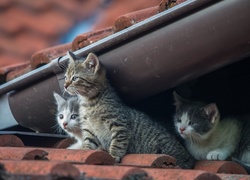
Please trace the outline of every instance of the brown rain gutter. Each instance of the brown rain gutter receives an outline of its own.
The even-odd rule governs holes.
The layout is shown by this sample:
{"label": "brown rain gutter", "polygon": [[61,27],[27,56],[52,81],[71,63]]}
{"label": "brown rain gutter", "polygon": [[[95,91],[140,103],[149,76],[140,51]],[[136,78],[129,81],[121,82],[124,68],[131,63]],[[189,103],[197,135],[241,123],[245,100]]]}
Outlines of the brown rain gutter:
{"label": "brown rain gutter", "polygon": [[[248,10],[250,6],[250,1],[246,0],[224,0],[220,1],[206,0],[190,0],[139,23],[122,31],[112,35],[86,47],[76,52],[76,54],[84,56],[91,52],[96,53],[108,71],[111,81],[124,98],[132,102],[145,98],[166,90],[187,81],[203,75],[224,66],[235,62],[250,55],[250,11]],[[21,125],[42,132],[52,132],[51,126],[55,123],[53,122],[54,116],[52,112],[54,105],[52,91],[62,91],[63,78],[64,74],[58,64],[57,59],[44,66],[5,84],[0,87],[0,93],[5,100],[0,104],[0,119],[3,119],[1,112],[1,107],[9,107],[9,114]],[[64,56],[59,62],[66,64],[68,57]]]}

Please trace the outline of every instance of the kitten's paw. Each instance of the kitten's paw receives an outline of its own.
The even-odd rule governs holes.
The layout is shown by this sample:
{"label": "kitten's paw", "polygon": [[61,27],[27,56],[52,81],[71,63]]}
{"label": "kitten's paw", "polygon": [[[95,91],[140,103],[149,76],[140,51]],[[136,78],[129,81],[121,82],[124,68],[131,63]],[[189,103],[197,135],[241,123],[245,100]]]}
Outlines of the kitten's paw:
{"label": "kitten's paw", "polygon": [[84,144],[86,143],[82,144],[81,149],[84,150],[93,150],[98,149],[90,144],[86,144],[88,143]]}
{"label": "kitten's paw", "polygon": [[219,151],[212,151],[208,153],[206,157],[208,161],[209,160],[225,160],[227,157],[223,152]]}
{"label": "kitten's paw", "polygon": [[70,146],[66,148],[69,149],[79,149],[77,148]]}
{"label": "kitten's paw", "polygon": [[94,150],[89,147],[83,147],[80,149],[85,150]]}
{"label": "kitten's paw", "polygon": [[121,162],[121,158],[117,156],[112,156],[115,160],[115,162],[120,163]]}
{"label": "kitten's paw", "polygon": [[82,149],[82,145],[78,143],[74,143],[76,144],[73,144],[66,149]]}

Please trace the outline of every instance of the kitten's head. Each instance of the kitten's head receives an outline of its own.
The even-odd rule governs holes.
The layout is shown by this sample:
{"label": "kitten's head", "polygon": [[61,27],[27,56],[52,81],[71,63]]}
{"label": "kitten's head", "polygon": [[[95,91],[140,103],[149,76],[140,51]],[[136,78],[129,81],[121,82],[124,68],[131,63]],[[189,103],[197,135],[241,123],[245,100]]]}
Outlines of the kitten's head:
{"label": "kitten's head", "polygon": [[79,109],[79,105],[78,98],[75,96],[71,97],[67,99],[64,98],[58,94],[54,92],[54,96],[57,104],[57,122],[58,124],[63,130],[71,135],[74,134],[79,134],[80,132],[80,126]]}
{"label": "kitten's head", "polygon": [[176,130],[180,135],[182,138],[195,140],[204,139],[208,137],[216,126],[218,122],[220,117],[218,109],[215,103],[207,104],[206,104],[199,102],[195,102],[187,100],[181,97],[175,92],[174,93],[174,97],[176,109],[176,112],[174,118],[174,122]]}
{"label": "kitten's head", "polygon": [[79,94],[84,97],[90,99],[95,97],[99,95],[102,91],[106,84],[106,75],[105,68],[103,68],[98,59],[97,56],[92,53],[91,53],[87,56],[86,60],[73,54],[72,52],[68,51],[69,61],[68,67],[65,76],[65,82],[64,86],[65,90],[71,94],[72,95]]}

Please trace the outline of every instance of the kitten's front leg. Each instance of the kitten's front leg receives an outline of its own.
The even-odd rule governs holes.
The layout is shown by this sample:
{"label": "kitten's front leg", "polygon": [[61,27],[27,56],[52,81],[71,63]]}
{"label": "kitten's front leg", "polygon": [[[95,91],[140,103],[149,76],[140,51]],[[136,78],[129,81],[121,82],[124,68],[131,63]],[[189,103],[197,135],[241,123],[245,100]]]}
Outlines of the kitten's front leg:
{"label": "kitten's front leg", "polygon": [[210,151],[207,155],[207,157],[206,155],[207,160],[226,160],[229,155],[229,153],[225,150],[221,149],[217,149],[217,150]]}
{"label": "kitten's front leg", "polygon": [[100,144],[98,140],[94,134],[94,132],[93,134],[90,130],[86,129],[82,129],[83,138],[82,147],[81,149],[89,150],[90,149],[98,149],[100,146]]}
{"label": "kitten's front leg", "polygon": [[129,142],[129,138],[128,135],[127,130],[118,126],[116,126],[111,129],[112,134],[112,138],[111,143],[109,150],[110,155],[114,158],[116,162],[120,162],[122,157],[125,155],[128,147]]}

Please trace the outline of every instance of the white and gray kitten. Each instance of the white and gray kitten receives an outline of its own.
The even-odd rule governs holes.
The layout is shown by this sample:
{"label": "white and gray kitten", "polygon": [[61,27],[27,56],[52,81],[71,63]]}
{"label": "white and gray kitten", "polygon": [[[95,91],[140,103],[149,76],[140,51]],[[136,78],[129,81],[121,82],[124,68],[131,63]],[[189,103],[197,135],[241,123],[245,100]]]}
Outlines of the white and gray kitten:
{"label": "white and gray kitten", "polygon": [[198,160],[225,160],[230,158],[234,161],[240,163],[250,174],[250,125],[249,116],[242,116],[238,118],[228,118],[220,119],[220,114],[216,104],[215,103],[207,104],[191,101],[184,99],[174,92],[174,97],[175,101],[176,111],[174,118],[175,127],[177,132],[184,140],[187,148],[192,155]]}
{"label": "white and gray kitten", "polygon": [[55,92],[54,91],[54,95],[57,105],[57,122],[61,129],[65,131],[68,135],[76,140],[76,143],[75,143],[68,147],[68,149],[81,149],[82,145],[82,133],[80,127],[79,108],[79,102],[77,96],[73,96],[66,99],[67,98],[64,98]]}

